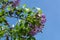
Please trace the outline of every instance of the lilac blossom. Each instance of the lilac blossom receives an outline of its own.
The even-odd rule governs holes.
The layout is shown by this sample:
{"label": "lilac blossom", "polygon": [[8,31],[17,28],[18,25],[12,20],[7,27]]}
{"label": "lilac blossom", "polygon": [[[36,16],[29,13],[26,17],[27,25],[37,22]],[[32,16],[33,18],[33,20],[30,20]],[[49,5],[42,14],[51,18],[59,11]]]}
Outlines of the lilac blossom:
{"label": "lilac blossom", "polygon": [[41,23],[45,23],[46,22],[46,18],[44,14],[42,14],[41,17]]}
{"label": "lilac blossom", "polygon": [[46,19],[45,18],[41,18],[41,23],[45,23],[46,21]]}
{"label": "lilac blossom", "polygon": [[36,34],[37,30],[33,29],[29,32],[29,34],[34,36]]}
{"label": "lilac blossom", "polygon": [[41,14],[41,16],[42,18],[46,18],[45,14]]}
{"label": "lilac blossom", "polygon": [[21,0],[13,0],[14,3],[13,4],[14,7],[18,6],[20,1]]}

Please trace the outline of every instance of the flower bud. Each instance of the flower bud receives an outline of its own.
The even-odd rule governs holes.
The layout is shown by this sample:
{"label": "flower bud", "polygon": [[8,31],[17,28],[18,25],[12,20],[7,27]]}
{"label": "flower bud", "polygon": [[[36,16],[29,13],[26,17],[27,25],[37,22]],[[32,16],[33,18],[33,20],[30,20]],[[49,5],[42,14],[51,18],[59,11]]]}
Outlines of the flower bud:
{"label": "flower bud", "polygon": [[46,18],[44,14],[41,14],[41,16],[42,18]]}
{"label": "flower bud", "polygon": [[3,30],[6,28],[2,27],[2,31]]}
{"label": "flower bud", "polygon": [[39,12],[41,9],[37,7],[36,8]]}
{"label": "flower bud", "polygon": [[41,14],[38,14],[39,17],[41,17]]}
{"label": "flower bud", "polygon": [[31,10],[29,8],[25,8],[26,12],[29,12]]}

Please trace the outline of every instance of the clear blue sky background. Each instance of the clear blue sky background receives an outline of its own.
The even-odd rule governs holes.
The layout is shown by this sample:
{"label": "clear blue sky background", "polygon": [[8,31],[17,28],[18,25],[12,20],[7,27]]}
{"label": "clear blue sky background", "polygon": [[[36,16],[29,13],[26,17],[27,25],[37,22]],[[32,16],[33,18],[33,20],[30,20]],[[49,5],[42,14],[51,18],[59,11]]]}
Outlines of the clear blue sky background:
{"label": "clear blue sky background", "polygon": [[45,28],[43,29],[43,33],[39,33],[36,35],[35,36],[37,40],[60,40],[60,0],[21,0],[21,4],[22,4],[26,3],[28,6],[29,7],[40,7],[43,11],[46,16],[47,20],[46,25],[45,23]]}
{"label": "clear blue sky background", "polygon": [[[25,4],[23,3],[27,4],[28,7],[40,7],[43,11],[46,16],[47,20],[46,25],[45,23],[45,28],[43,29],[43,33],[39,33],[36,35],[35,36],[37,40],[60,40],[60,0],[21,0],[21,4]],[[12,19],[14,18],[8,19],[9,21],[9,23],[14,24],[14,23],[16,20],[17,19],[13,20]],[[12,20],[12,21],[11,22],[11,20]]]}

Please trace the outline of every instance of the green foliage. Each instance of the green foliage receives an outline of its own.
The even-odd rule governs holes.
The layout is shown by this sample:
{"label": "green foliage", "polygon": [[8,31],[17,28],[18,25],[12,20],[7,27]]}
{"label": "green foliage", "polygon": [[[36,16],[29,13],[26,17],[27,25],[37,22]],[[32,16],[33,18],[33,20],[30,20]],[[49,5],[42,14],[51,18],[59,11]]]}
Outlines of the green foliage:
{"label": "green foliage", "polygon": [[[23,5],[23,7],[18,7],[18,6],[14,7],[15,4],[13,6],[13,1],[10,2],[8,0],[0,0],[0,3],[4,5],[1,5],[2,7],[0,8],[0,38],[2,38],[4,35],[6,35],[12,38],[11,39],[13,39],[13,40],[36,40],[34,36],[39,30],[36,29],[39,28],[42,29],[42,27],[40,28],[40,26],[43,26],[45,24],[41,23],[41,18],[43,17],[39,15],[42,15],[42,10],[40,8],[32,8],[32,9],[31,8],[28,8],[26,7],[26,4]],[[10,26],[10,24],[7,22],[6,17],[10,17],[11,18],[11,17],[14,17],[14,18],[21,19],[16,21],[18,21],[16,24],[16,25]],[[40,31],[42,31],[41,29]],[[4,3],[6,3],[4,4]],[[6,10],[8,10],[6,11]],[[30,24],[32,24],[30,25]],[[4,6],[5,5],[5,6]],[[44,18],[45,19],[45,18]],[[12,20],[11,20],[12,21]],[[43,21],[44,21],[44,20]],[[37,30],[37,31],[36,31]]]}

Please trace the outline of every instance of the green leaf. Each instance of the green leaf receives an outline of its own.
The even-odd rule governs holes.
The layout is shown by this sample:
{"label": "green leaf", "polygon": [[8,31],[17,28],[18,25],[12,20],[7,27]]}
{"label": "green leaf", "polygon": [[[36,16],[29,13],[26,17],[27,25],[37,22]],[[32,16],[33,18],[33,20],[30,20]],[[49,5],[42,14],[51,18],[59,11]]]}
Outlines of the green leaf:
{"label": "green leaf", "polygon": [[0,11],[0,16],[2,16],[2,13]]}
{"label": "green leaf", "polygon": [[19,28],[18,24],[16,24],[15,29],[18,30]]}
{"label": "green leaf", "polygon": [[4,2],[8,2],[8,0],[4,0]]}
{"label": "green leaf", "polygon": [[9,12],[11,10],[11,6],[8,6],[7,9]]}
{"label": "green leaf", "polygon": [[3,21],[3,20],[0,16],[0,23],[4,22]]}
{"label": "green leaf", "polygon": [[42,10],[41,11],[40,9],[39,14],[42,14]]}
{"label": "green leaf", "polygon": [[24,4],[23,7],[24,9],[26,6],[26,4]]}
{"label": "green leaf", "polygon": [[31,36],[26,40],[37,40],[32,36]]}
{"label": "green leaf", "polygon": [[1,30],[0,32],[0,36],[1,38],[4,34],[6,32]]}
{"label": "green leaf", "polygon": [[0,3],[4,1],[5,0],[0,0]]}

